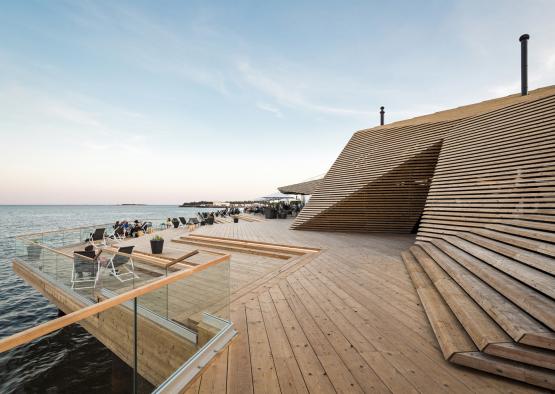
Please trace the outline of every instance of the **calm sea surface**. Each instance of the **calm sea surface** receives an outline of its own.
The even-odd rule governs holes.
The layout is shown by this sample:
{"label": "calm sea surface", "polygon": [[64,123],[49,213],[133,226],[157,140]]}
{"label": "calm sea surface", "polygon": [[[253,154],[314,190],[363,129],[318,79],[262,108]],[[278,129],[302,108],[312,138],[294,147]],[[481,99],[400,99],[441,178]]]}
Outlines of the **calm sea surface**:
{"label": "calm sea surface", "polygon": [[[127,392],[131,371],[98,341],[79,326],[75,324],[0,355],[0,393],[88,393]],[[28,233],[112,222],[124,219],[131,220],[144,218],[191,217],[200,209],[194,208],[180,208],[173,206],[0,206],[0,339],[59,316],[57,308],[13,272],[11,266],[15,244],[13,236]],[[143,384],[143,391],[149,391],[148,384]]]}

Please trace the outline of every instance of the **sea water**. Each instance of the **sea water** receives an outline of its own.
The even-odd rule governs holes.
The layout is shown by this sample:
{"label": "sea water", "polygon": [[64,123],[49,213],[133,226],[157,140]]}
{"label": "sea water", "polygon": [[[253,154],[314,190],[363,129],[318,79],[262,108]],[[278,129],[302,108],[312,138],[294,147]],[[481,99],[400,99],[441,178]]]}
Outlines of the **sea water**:
{"label": "sea water", "polygon": [[[0,339],[58,317],[58,309],[32,287],[19,278],[12,270],[11,263],[14,256],[14,236],[22,234],[107,223],[124,220],[131,221],[144,218],[193,217],[202,208],[180,208],[176,206],[87,206],[0,206]],[[74,324],[4,353],[0,354],[0,393],[90,393],[127,392],[130,388],[125,379],[129,373],[124,365],[110,351],[78,325]],[[148,383],[141,386],[148,391]],[[152,222],[156,227],[160,223]]]}

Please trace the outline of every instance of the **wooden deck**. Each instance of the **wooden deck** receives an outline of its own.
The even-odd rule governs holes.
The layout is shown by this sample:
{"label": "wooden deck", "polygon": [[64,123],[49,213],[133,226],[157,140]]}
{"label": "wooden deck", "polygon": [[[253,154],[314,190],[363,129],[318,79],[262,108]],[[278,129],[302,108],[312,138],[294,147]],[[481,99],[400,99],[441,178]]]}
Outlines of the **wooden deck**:
{"label": "wooden deck", "polygon": [[[262,273],[248,283],[235,287],[231,300],[231,318],[240,334],[188,389],[187,393],[248,393],[311,392],[315,393],[338,392],[450,392],[540,392],[538,388],[450,364],[444,358],[399,254],[415,242],[412,235],[351,234],[290,231],[291,220],[270,220],[262,222],[241,222],[201,227],[194,234],[318,248],[322,250],[285,261],[279,266]],[[232,259],[260,259],[265,258],[231,251]],[[234,277],[234,268],[232,264],[230,276]]]}

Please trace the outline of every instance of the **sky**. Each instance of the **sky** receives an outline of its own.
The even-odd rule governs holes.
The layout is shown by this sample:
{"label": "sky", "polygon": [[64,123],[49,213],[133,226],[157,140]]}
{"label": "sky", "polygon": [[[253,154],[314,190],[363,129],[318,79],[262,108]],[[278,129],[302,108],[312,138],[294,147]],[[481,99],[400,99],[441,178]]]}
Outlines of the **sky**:
{"label": "sky", "polygon": [[0,1],[0,204],[113,204],[124,203],[177,204],[185,201],[250,199],[274,192],[278,186],[302,181],[325,174],[354,131],[375,126],[379,121],[379,106],[385,105],[387,123],[492,98],[520,92],[520,34],[529,33],[529,89],[555,84],[555,0],[510,1],[278,1],[272,2],[250,1]]}

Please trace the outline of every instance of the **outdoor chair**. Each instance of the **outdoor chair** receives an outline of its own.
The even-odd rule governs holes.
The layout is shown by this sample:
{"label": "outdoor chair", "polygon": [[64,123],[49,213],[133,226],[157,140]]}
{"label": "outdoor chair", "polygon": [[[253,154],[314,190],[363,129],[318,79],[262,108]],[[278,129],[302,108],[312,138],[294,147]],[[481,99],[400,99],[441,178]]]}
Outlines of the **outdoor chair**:
{"label": "outdoor chair", "polygon": [[141,232],[142,230],[144,234],[147,234],[149,228],[152,228],[152,222],[144,222],[141,227]]}
{"label": "outdoor chair", "polygon": [[105,232],[105,228],[99,228],[94,230],[94,232],[90,234],[89,240],[88,240],[91,245],[96,248],[100,246],[107,246],[106,236]]}
{"label": "outdoor chair", "polygon": [[172,225],[173,223],[174,228],[178,228],[180,224],[180,222],[177,218],[173,218],[172,221]]}
{"label": "outdoor chair", "polygon": [[[71,280],[72,285],[71,286],[72,289],[87,289],[94,288],[98,280],[100,271],[99,257],[102,252],[102,250],[96,253],[93,246],[89,244],[84,251],[74,251],[73,257],[74,259]],[[86,286],[81,286],[82,283]]]}
{"label": "outdoor chair", "polygon": [[187,222],[185,218],[183,217],[179,217],[179,219],[181,223],[183,226],[187,225]]}
{"label": "outdoor chair", "polygon": [[115,228],[111,234],[107,235],[107,237],[116,241],[120,241],[125,240],[125,231],[123,225],[121,225],[116,228]]}
{"label": "outdoor chair", "polygon": [[[131,256],[134,246],[127,246],[123,247],[120,247],[115,255],[112,257],[110,259],[106,265],[106,269],[110,270],[110,275],[114,276],[117,279],[121,282],[132,280],[139,277],[135,274],[134,269],[134,265],[133,260]],[[131,269],[125,264],[130,263]]]}

